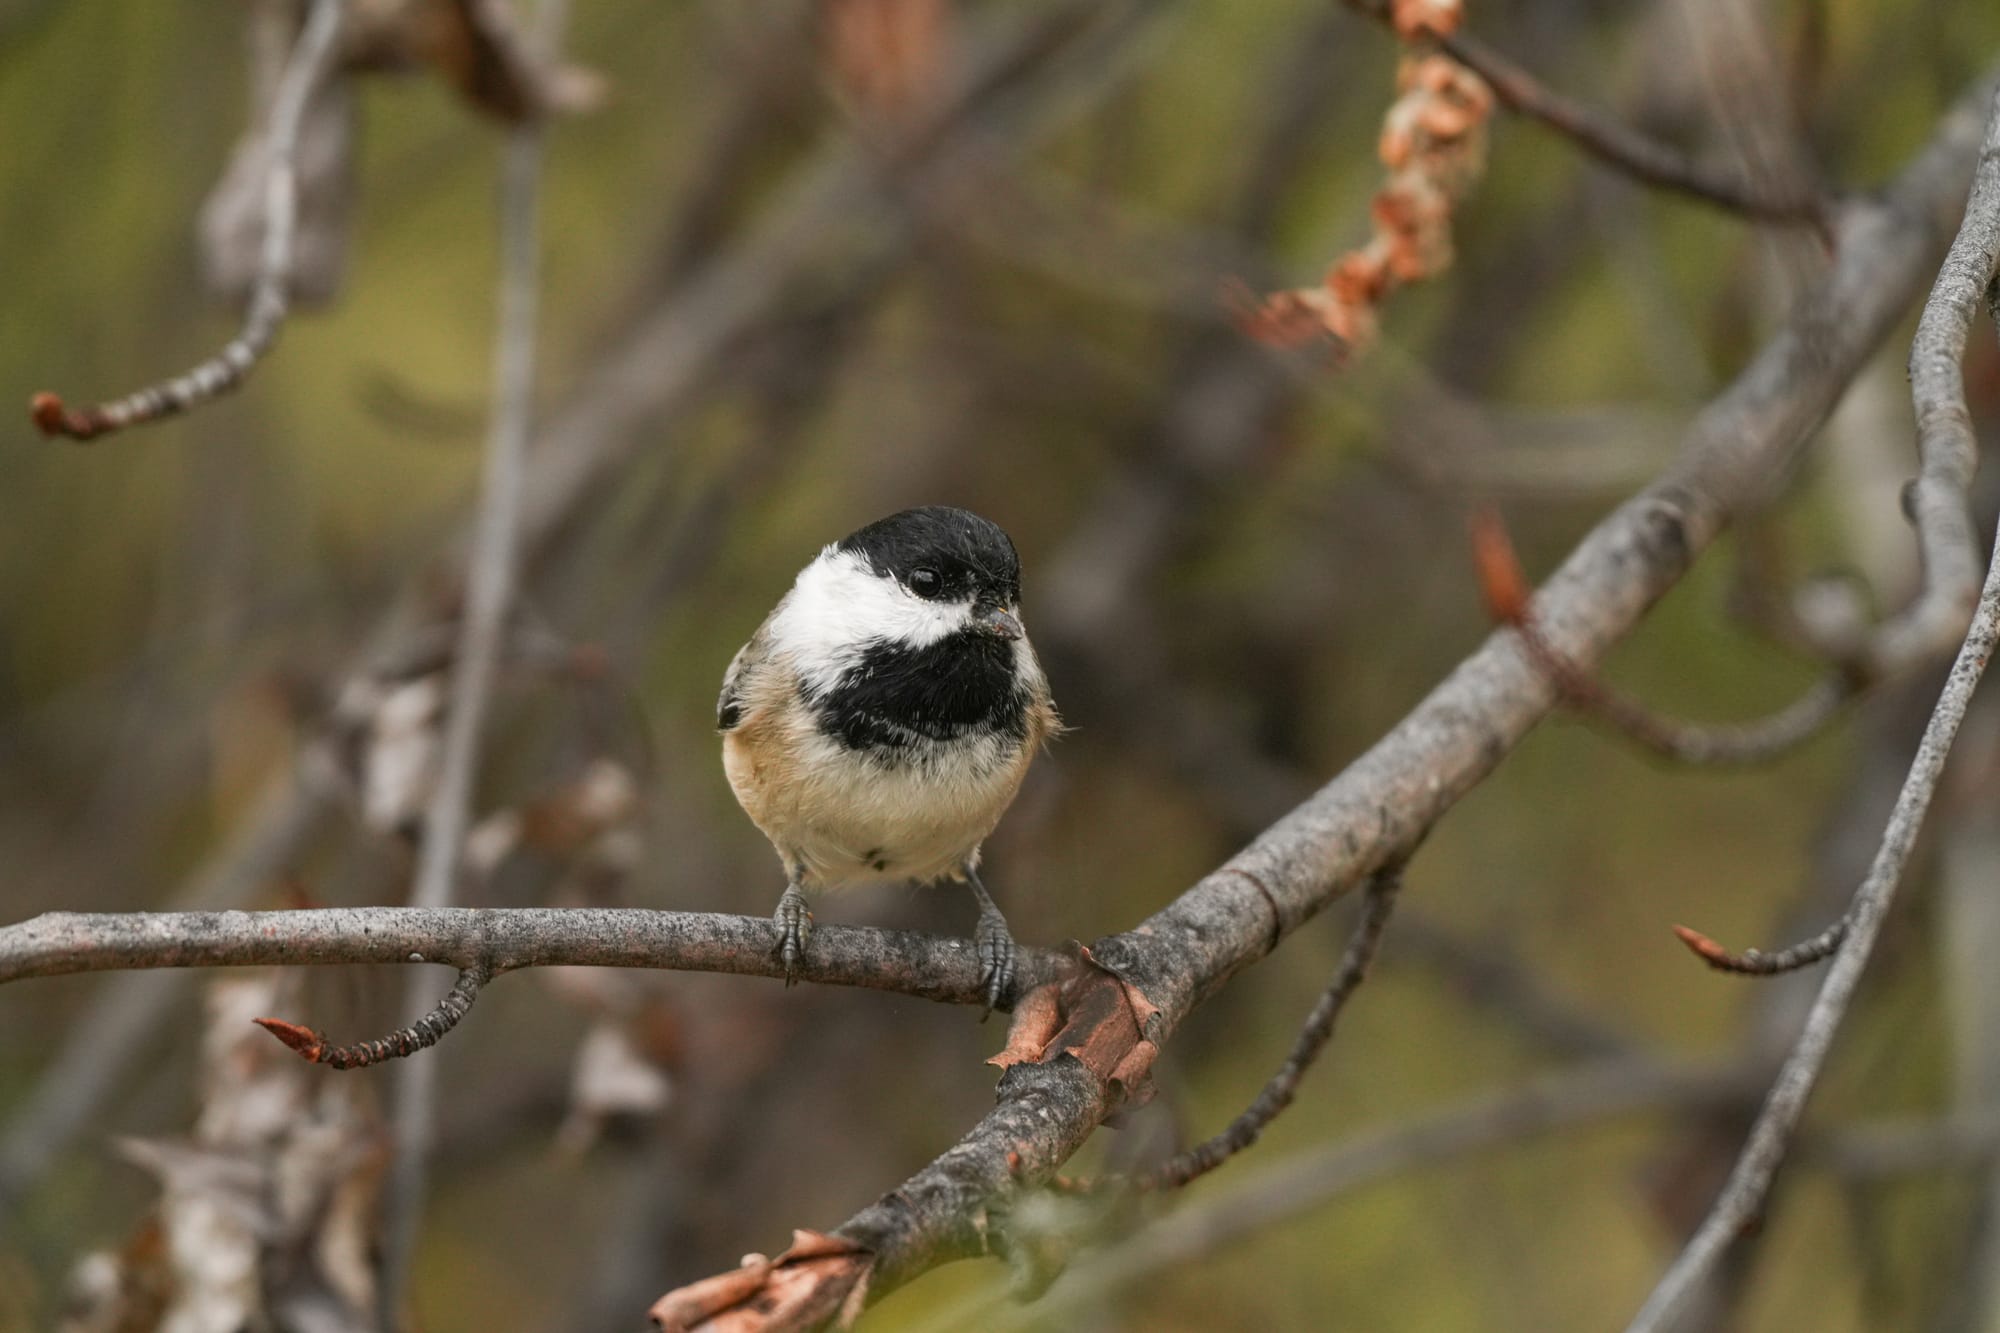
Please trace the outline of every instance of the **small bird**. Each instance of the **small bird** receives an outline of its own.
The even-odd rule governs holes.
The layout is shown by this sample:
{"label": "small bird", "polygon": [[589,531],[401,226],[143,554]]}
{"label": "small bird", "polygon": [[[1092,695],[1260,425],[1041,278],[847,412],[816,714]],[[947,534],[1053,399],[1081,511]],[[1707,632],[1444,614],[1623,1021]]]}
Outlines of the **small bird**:
{"label": "small bird", "polygon": [[934,506],[905,510],[870,524],[820,552],[729,665],[717,704],[725,771],[740,805],[778,851],[789,881],[774,913],[788,985],[804,953],[812,922],[805,895],[869,881],[967,882],[980,906],[974,937],[988,1012],[1012,998],[1015,948],[1007,923],[977,874],[981,846],[1014,798],[1035,754],[1061,727],[1047,682],[1019,618],[1020,572],[1016,549],[1001,527],[963,509]]}

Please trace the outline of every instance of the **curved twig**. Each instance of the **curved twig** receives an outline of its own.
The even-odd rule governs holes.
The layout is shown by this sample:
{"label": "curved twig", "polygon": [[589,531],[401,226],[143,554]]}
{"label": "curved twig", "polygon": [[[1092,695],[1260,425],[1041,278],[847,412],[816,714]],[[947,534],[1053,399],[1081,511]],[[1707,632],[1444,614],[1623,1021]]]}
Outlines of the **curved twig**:
{"label": "curved twig", "polygon": [[343,0],[314,0],[272,102],[268,134],[263,237],[259,263],[241,330],[222,350],[179,377],[149,386],[114,401],[72,409],[52,392],[37,393],[31,401],[30,418],[44,435],[86,441],[131,426],[182,413],[233,390],[243,382],[275,342],[289,311],[297,206],[296,149],[307,103],[333,64],[344,6]]}
{"label": "curved twig", "polygon": [[482,966],[462,970],[452,988],[441,1001],[415,1021],[382,1037],[344,1045],[330,1045],[320,1032],[277,1018],[257,1018],[252,1020],[306,1060],[340,1070],[361,1068],[408,1056],[437,1044],[469,1011],[490,974]]}
{"label": "curved twig", "polygon": [[1844,916],[1819,933],[1805,940],[1774,952],[1767,952],[1752,948],[1738,953],[1729,950],[1705,934],[1685,926],[1674,926],[1674,932],[1684,945],[1713,969],[1737,975],[1768,977],[1796,971],[1831,957],[1847,938],[1849,920]]}
{"label": "curved twig", "polygon": [[1578,668],[1550,646],[1530,615],[1514,623],[1533,655],[1559,687],[1567,703],[1664,759],[1696,766],[1749,766],[1780,758],[1820,734],[1855,696],[1855,684],[1842,672],[1822,677],[1791,703],[1761,718],[1734,723],[1694,723],[1658,714],[1634,698],[1614,690],[1597,677]]}
{"label": "curved twig", "polygon": [[1263,1132],[1294,1100],[1300,1081],[1330,1040],[1340,1013],[1367,975],[1395,906],[1402,879],[1402,865],[1387,866],[1371,879],[1360,918],[1333,977],[1303,1025],[1286,1060],[1249,1105],[1224,1130],[1147,1171],[1132,1183],[1147,1192],[1178,1189],[1210,1172],[1257,1141]]}
{"label": "curved twig", "polygon": [[1560,692],[1564,702],[1661,757],[1677,762],[1703,766],[1747,765],[1768,762],[1798,747],[1822,731],[1857,693],[1860,685],[1851,672],[1833,671],[1789,705],[1763,718],[1741,723],[1694,723],[1663,717],[1630,696],[1619,693],[1552,645],[1535,616],[1530,589],[1498,511],[1484,506],[1473,513],[1471,523],[1475,566],[1489,610],[1496,620],[1515,629],[1529,653]]}

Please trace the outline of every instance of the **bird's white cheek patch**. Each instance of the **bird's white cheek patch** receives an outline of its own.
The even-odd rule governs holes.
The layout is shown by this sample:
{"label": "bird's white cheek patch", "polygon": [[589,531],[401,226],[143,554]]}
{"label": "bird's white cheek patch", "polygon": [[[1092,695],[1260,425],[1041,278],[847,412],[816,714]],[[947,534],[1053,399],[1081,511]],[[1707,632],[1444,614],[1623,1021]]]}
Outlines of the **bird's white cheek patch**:
{"label": "bird's white cheek patch", "polygon": [[815,689],[828,689],[858,660],[866,643],[886,639],[915,648],[926,647],[970,623],[970,604],[929,602],[903,589],[893,578],[876,575],[861,557],[829,547],[803,570],[772,621],[773,646],[790,657],[806,684]]}

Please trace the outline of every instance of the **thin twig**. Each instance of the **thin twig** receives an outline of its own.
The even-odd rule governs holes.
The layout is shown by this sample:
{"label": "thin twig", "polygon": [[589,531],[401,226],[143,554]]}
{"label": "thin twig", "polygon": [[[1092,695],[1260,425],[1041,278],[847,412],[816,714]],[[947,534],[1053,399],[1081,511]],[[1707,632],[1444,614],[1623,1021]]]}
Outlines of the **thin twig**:
{"label": "thin twig", "polygon": [[[1977,608],[1904,783],[1873,862],[1845,917],[1846,933],[1799,1036],[1717,1202],[1633,1320],[1628,1333],[1660,1333],[1736,1237],[1756,1219],[1868,961],[1970,700],[2000,637],[2000,539],[1996,543]],[[2000,250],[2000,93],[1995,93],[1965,216],[1927,301],[1911,357],[1921,443],[1971,444],[1970,426],[1958,367],[1942,365],[1939,357],[1962,355],[1966,329],[1993,277]]]}
{"label": "thin twig", "polygon": [[434,1045],[453,1029],[469,1011],[490,974],[483,967],[463,969],[445,997],[415,1021],[383,1037],[342,1045],[330,1045],[320,1032],[281,1019],[257,1018],[252,1020],[306,1060],[340,1070],[362,1068],[405,1057]]}
{"label": "thin twig", "polygon": [[1985,144],[1966,207],[1965,221],[1946,258],[1912,340],[1909,371],[1917,431],[1918,475],[1904,491],[1904,511],[1916,529],[1923,578],[1918,595],[1906,608],[1879,627],[1855,666],[1874,679],[1940,656],[1958,642],[1980,596],[1980,555],[1968,491],[1978,464],[1978,448],[1964,389],[1963,362],[1971,324],[1993,278],[2000,247],[2000,124]]}
{"label": "thin twig", "polygon": [[128,427],[185,412],[238,387],[273,346],[290,309],[297,207],[296,149],[306,106],[333,64],[344,7],[343,0],[315,0],[272,100],[267,142],[263,246],[240,333],[213,356],[177,378],[153,385],[111,402],[71,409],[54,392],[37,393],[31,401],[30,418],[44,435],[85,441]]}
{"label": "thin twig", "polygon": [[1665,759],[1698,766],[1750,765],[1776,759],[1819,734],[1854,696],[1859,682],[1845,670],[1830,673],[1792,703],[1763,718],[1741,723],[1693,723],[1661,716],[1634,698],[1617,692],[1554,646],[1536,618],[1530,589],[1498,511],[1486,506],[1475,511],[1471,521],[1475,566],[1491,615],[1515,629],[1530,657],[1557,688],[1566,703]]}
{"label": "thin twig", "polygon": [[[1769,195],[1757,181],[1694,161],[1676,150],[1545,86],[1522,66],[1463,32],[1435,38],[1438,48],[1485,79],[1502,106],[1541,122],[1608,166],[1645,183],[1664,188],[1755,220],[1826,228],[1830,203],[1820,195]],[[1391,10],[1386,0],[1344,0],[1348,7],[1372,19],[1388,24]]]}
{"label": "thin twig", "polygon": [[1302,1027],[1287,1058],[1246,1109],[1221,1132],[1149,1170],[1133,1183],[1148,1192],[1178,1189],[1210,1172],[1255,1143],[1264,1131],[1294,1100],[1300,1081],[1328,1043],[1345,1004],[1366,977],[1394,908],[1403,875],[1401,862],[1381,869],[1372,877],[1362,907],[1360,919],[1331,980]]}
{"label": "thin twig", "polygon": [[1791,703],[1761,718],[1736,723],[1696,723],[1660,715],[1636,699],[1615,690],[1594,675],[1575,666],[1550,645],[1531,615],[1513,624],[1531,654],[1557,684],[1566,703],[1664,759],[1695,766],[1745,766],[1771,762],[1818,736],[1854,696],[1855,688],[1848,677],[1838,672],[1821,678]]}
{"label": "thin twig", "polygon": [[1752,948],[1738,953],[1727,949],[1705,934],[1685,926],[1674,926],[1675,934],[1695,955],[1716,970],[1738,975],[1769,977],[1796,971],[1831,957],[1845,941],[1848,931],[1848,919],[1844,916],[1819,933],[1805,940],[1774,952],[1767,952]]}
{"label": "thin twig", "polygon": [[1547,87],[1520,65],[1467,33],[1458,33],[1439,40],[1441,49],[1485,78],[1502,105],[1545,124],[1600,161],[1644,183],[1667,189],[1755,220],[1825,228],[1830,201],[1818,194],[1768,193],[1756,179],[1691,160],[1674,149]]}
{"label": "thin twig", "polygon": [[[500,202],[500,299],[494,363],[493,409],[467,576],[466,606],[457,642],[439,777],[427,810],[411,902],[417,908],[447,908],[455,896],[488,705],[518,576],[527,451],[532,435],[540,272],[539,204],[546,118],[530,115],[511,131],[505,150]],[[393,1323],[402,1299],[426,1189],[428,1155],[435,1134],[436,1061],[418,1061],[402,1069],[395,1085],[393,1119],[397,1150],[383,1201],[384,1261],[381,1300],[385,1323]],[[567,16],[567,0],[542,0],[535,17],[534,46],[542,58],[554,57]],[[412,977],[405,996],[405,1014],[421,1014],[428,1008],[420,983]]]}

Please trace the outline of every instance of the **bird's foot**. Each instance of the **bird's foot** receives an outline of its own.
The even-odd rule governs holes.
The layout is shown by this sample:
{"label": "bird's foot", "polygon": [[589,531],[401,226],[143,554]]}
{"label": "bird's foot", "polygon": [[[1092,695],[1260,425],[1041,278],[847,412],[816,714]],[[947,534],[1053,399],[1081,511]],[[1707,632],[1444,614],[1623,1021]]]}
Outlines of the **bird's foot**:
{"label": "bird's foot", "polygon": [[773,917],[778,933],[778,945],[775,953],[784,966],[786,987],[796,983],[795,971],[803,959],[805,947],[812,930],[813,918],[803,894],[797,885],[788,885],[781,898]]}
{"label": "bird's foot", "polygon": [[988,906],[982,909],[973,935],[975,951],[980,963],[985,1005],[982,1022],[997,1008],[1004,1008],[1012,1002],[1016,978],[1016,946],[1003,915],[996,909]]}

